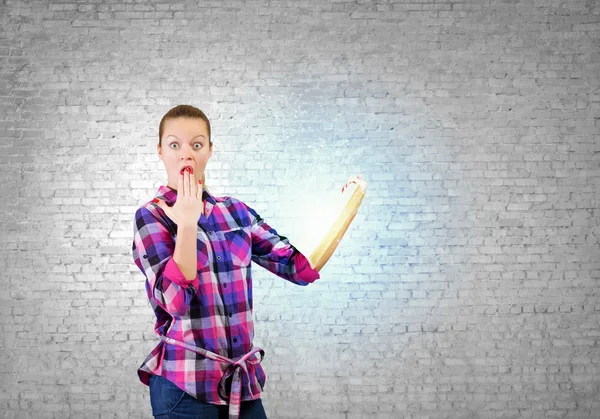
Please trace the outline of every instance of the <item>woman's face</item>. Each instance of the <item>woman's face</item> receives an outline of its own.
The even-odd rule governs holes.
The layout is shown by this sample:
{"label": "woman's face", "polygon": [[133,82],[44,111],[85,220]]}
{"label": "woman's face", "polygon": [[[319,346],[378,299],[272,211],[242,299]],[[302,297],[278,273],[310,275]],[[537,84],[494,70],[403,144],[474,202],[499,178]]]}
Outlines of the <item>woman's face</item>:
{"label": "woman's face", "polygon": [[190,179],[197,184],[199,179],[201,179],[209,158],[212,156],[212,146],[209,146],[209,137],[206,123],[202,119],[179,118],[165,120],[163,130],[163,136],[161,139],[161,146],[157,145],[157,150],[159,157],[164,162],[168,177],[168,184],[166,185],[177,191],[178,177],[182,169],[186,166],[191,166],[193,170],[193,174]]}

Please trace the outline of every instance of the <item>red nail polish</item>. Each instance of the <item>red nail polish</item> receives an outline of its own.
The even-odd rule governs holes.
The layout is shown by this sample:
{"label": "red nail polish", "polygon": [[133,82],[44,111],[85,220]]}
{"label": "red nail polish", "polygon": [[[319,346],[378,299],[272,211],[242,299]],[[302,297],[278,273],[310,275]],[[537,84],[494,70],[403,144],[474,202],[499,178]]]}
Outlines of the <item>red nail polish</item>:
{"label": "red nail polish", "polygon": [[154,198],[153,201],[155,203],[159,202],[159,199],[158,198]]}
{"label": "red nail polish", "polygon": [[201,184],[202,184],[202,180],[198,180],[198,183]]}

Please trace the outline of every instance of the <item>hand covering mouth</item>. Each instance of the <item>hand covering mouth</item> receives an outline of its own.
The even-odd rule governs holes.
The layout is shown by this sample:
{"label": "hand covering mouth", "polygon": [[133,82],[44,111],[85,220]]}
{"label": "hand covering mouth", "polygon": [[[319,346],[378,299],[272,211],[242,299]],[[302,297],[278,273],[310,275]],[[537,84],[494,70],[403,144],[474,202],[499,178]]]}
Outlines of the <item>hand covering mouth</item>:
{"label": "hand covering mouth", "polygon": [[184,172],[184,170],[188,169],[192,175],[193,173],[194,175],[194,170],[192,166],[191,165],[187,165],[183,167],[180,171],[181,174],[185,173]]}

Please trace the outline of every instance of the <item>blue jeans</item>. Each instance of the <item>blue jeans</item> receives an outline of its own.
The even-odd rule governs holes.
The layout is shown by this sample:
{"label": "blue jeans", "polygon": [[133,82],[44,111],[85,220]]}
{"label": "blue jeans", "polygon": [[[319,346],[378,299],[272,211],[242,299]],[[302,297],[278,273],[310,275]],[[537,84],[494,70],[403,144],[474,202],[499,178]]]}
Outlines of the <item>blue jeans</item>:
{"label": "blue jeans", "polygon": [[[157,419],[228,419],[229,405],[215,405],[202,402],[182,390],[164,377],[151,374],[149,383],[150,393],[150,398],[153,416]],[[254,400],[240,403],[240,419],[267,419],[262,403],[261,398]]]}

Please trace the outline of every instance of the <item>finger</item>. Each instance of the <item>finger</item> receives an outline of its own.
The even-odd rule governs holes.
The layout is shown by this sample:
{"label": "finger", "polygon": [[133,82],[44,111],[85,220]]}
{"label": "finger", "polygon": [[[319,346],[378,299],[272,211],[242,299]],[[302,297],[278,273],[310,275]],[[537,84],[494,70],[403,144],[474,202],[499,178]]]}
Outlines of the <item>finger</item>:
{"label": "finger", "polygon": [[164,202],[157,198],[155,198],[154,197],[153,202],[166,213],[164,206]]}
{"label": "finger", "polygon": [[192,198],[195,196],[194,181],[194,175],[190,172],[187,174],[189,175],[188,194],[189,197]]}
{"label": "finger", "polygon": [[197,199],[199,186],[198,181],[195,176],[192,175],[190,179],[191,181],[191,186],[192,192],[191,196],[195,197]]}
{"label": "finger", "polygon": [[186,170],[184,180],[184,196],[189,197],[190,195],[190,175],[189,170]]}
{"label": "finger", "polygon": [[350,178],[347,183],[343,186],[342,191],[343,193],[344,191],[348,186],[350,182]]}
{"label": "finger", "polygon": [[192,171],[189,174],[189,187],[190,195],[189,193],[190,198],[192,198],[196,196],[196,190],[195,188],[196,184],[195,177]]}
{"label": "finger", "polygon": [[194,177],[193,173],[190,172],[189,175],[189,197],[191,198],[195,197],[196,193],[196,191],[194,188]]}

